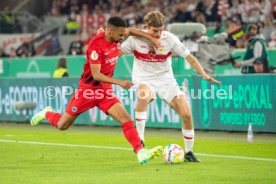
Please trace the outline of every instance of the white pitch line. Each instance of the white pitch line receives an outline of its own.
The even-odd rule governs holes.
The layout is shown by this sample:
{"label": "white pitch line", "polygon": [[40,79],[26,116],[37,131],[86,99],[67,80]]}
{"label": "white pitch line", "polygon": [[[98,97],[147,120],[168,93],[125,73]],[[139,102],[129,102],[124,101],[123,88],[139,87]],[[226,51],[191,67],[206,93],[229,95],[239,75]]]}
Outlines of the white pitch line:
{"label": "white pitch line", "polygon": [[41,142],[25,141],[9,140],[4,140],[0,139],[0,142],[11,143],[17,143],[26,144],[41,145],[58,146],[72,147],[76,147],[91,148],[109,149],[118,150],[131,150],[133,149],[121,147],[102,146],[89,145],[73,144],[54,143],[45,142]]}
{"label": "white pitch line", "polygon": [[237,159],[252,160],[261,161],[265,161],[276,162],[276,159],[264,158],[256,158],[252,157],[236,156],[224,155],[208,154],[200,153],[196,153],[196,155],[210,157],[217,157],[226,158]]}
{"label": "white pitch line", "polygon": [[[121,147],[103,146],[88,145],[76,144],[71,144],[55,143],[43,142],[25,141],[10,140],[6,140],[0,139],[0,142],[9,143],[18,143],[25,144],[42,145],[55,146],[74,147],[93,148],[105,149],[120,150],[134,150],[130,148]],[[252,157],[236,156],[224,155],[210,154],[198,153],[196,154],[200,156],[213,157],[227,158],[234,159],[252,160],[259,161],[263,161],[276,162],[276,159],[264,158],[256,158]]]}

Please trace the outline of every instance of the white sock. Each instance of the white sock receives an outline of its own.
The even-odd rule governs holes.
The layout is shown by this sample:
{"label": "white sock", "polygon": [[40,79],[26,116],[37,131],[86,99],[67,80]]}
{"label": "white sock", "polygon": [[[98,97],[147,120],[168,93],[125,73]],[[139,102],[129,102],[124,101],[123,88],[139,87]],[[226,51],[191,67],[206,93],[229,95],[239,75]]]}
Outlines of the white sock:
{"label": "white sock", "polygon": [[144,112],[139,112],[135,111],[136,127],[137,131],[139,135],[140,139],[144,141],[144,134],[146,121],[147,117],[147,113],[146,111]]}
{"label": "white sock", "polygon": [[190,151],[193,151],[194,138],[195,132],[194,134],[194,129],[190,130],[186,130],[182,128],[182,133],[184,141],[185,147],[185,151],[186,153]]}

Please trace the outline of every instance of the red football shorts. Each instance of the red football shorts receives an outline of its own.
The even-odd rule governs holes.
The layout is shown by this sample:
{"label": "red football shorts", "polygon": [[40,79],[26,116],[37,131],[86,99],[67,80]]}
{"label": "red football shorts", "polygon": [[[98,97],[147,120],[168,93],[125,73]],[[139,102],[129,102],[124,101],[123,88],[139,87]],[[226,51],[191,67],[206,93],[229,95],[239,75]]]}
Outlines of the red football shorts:
{"label": "red football shorts", "polygon": [[98,88],[92,89],[90,83],[89,85],[84,83],[80,82],[79,86],[77,90],[74,94],[69,103],[66,109],[66,113],[67,113],[73,116],[77,116],[81,114],[82,112],[87,111],[87,110],[96,106],[105,113],[107,114],[107,111],[116,103],[121,103],[112,91],[112,89],[104,89]]}

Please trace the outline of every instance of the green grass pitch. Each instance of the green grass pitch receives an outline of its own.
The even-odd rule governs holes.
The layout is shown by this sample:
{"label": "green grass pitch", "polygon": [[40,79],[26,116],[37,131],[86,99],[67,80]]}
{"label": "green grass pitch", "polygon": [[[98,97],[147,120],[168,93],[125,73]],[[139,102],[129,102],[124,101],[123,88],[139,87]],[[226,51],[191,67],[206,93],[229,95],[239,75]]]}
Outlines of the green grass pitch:
{"label": "green grass pitch", "polygon": [[[160,157],[143,166],[139,164],[137,159],[129,144],[124,138],[120,128],[118,127],[108,127],[74,126],[65,131],[59,131],[49,125],[44,125],[33,127],[26,124],[4,123],[0,123],[0,184],[7,184],[123,184],[162,184],[164,183],[175,184],[179,183],[184,184],[231,184],[238,183],[245,184],[259,183],[269,184],[276,183],[276,138],[275,134],[254,134],[254,143],[246,143],[246,133],[206,132],[202,132],[196,131],[196,138],[194,150],[198,157],[203,162],[199,163],[189,163],[185,162],[175,165],[166,165]],[[174,143],[183,146],[183,142],[180,130],[173,130],[165,129],[161,130],[153,129],[146,129],[146,143],[147,147],[152,147],[158,145],[165,146],[170,143]]]}

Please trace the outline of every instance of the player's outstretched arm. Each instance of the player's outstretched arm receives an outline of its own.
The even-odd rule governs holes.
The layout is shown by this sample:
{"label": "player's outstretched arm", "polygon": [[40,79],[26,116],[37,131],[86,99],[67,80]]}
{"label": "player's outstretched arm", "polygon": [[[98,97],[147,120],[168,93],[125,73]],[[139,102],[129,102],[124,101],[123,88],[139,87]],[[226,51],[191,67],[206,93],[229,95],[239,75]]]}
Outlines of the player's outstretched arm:
{"label": "player's outstretched arm", "polygon": [[102,82],[115,84],[121,86],[121,87],[129,89],[133,84],[133,83],[127,80],[120,80],[113,78],[109,77],[105,75],[100,72],[101,68],[101,64],[90,64],[90,66],[94,80]]}
{"label": "player's outstretched arm", "polygon": [[[156,49],[157,48],[161,46],[160,40],[156,38],[155,38],[148,33],[145,32],[137,29],[135,28],[128,28],[127,31],[127,37],[128,35],[133,36],[142,37],[149,40],[153,45]],[[97,31],[97,35],[98,34],[105,31],[101,26]],[[120,56],[124,54],[122,53],[121,53]]]}
{"label": "player's outstretched arm", "polygon": [[204,79],[217,84],[220,85],[221,83],[221,82],[213,78],[206,74],[204,70],[196,58],[197,57],[195,57],[191,54],[190,54],[184,59],[189,62],[193,67]]}
{"label": "player's outstretched arm", "polygon": [[128,35],[133,36],[142,37],[147,39],[152,43],[155,48],[159,48],[161,45],[160,40],[156,38],[155,38],[148,33],[145,32],[134,28],[128,28]]}

